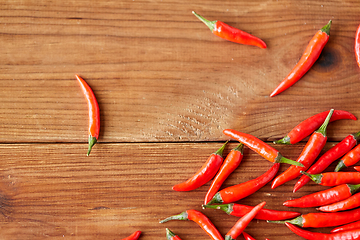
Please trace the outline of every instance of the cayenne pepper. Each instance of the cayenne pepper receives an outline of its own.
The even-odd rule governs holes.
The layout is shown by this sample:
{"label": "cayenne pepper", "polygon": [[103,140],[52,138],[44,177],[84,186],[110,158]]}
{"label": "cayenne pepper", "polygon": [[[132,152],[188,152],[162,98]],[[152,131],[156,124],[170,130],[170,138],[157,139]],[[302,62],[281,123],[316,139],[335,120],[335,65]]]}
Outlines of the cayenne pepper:
{"label": "cayenne pepper", "polygon": [[190,191],[195,189],[205,184],[213,178],[216,174],[221,166],[223,162],[223,156],[222,158],[223,151],[227,143],[227,141],[222,147],[218,149],[215,153],[211,154],[203,166],[190,178],[186,181],[173,186],[172,190],[179,191]]}
{"label": "cayenne pepper", "polygon": [[327,234],[325,233],[311,232],[297,227],[289,223],[285,223],[286,226],[297,235],[309,240],[346,240],[353,240],[360,239],[360,231],[359,229],[343,232]]}
{"label": "cayenne pepper", "polygon": [[311,178],[314,182],[323,186],[335,186],[343,184],[360,184],[360,172],[329,172],[318,174],[309,174],[305,172],[302,171],[302,173]]}
{"label": "cayenne pepper", "polygon": [[332,108],[329,113],[324,122],[318,130],[313,133],[303,149],[303,150],[297,160],[297,162],[303,163],[304,167],[291,166],[284,172],[274,179],[271,188],[273,189],[301,175],[301,171],[303,171],[310,167],[310,166],[316,159],[325,145],[327,140],[326,131],[329,121],[332,115],[334,110]]}
{"label": "cayenne pepper", "polygon": [[347,184],[343,184],[332,188],[306,195],[300,198],[295,199],[286,201],[283,204],[284,206],[305,208],[310,207],[315,207],[322,206],[334,203],[346,199],[351,196],[355,193],[360,189],[360,184],[356,185]]}
{"label": "cayenne pepper", "polygon": [[327,25],[326,25],[316,33],[309,43],[302,56],[298,63],[296,65],[285,78],[275,89],[269,96],[272,97],[284,91],[290,87],[303,77],[310,69],[319,57],[329,38],[331,23],[333,22],[330,20]]}
{"label": "cayenne pepper", "polygon": [[356,229],[360,229],[360,221],[355,221],[357,222],[354,222],[340,226],[341,227],[337,227],[331,230],[331,233],[334,233],[347,231]]}
{"label": "cayenne pepper", "polygon": [[353,165],[360,161],[360,145],[358,145],[350,151],[344,156],[342,158],[339,162],[335,168],[335,172],[337,172],[346,167],[352,166]]}
{"label": "cayenne pepper", "polygon": [[213,240],[224,240],[224,239],[220,233],[210,220],[202,213],[196,210],[191,209],[183,212],[177,215],[174,215],[163,220],[159,223],[164,223],[171,220],[189,220],[193,221],[199,225]]}
{"label": "cayenne pepper", "polygon": [[251,221],[256,215],[264,206],[266,203],[267,202],[262,202],[253,208],[250,212],[246,214],[238,220],[235,224],[229,231],[225,236],[225,240],[235,240],[244,230]]}
{"label": "cayenne pepper", "polygon": [[96,143],[98,139],[100,130],[100,112],[99,108],[98,103],[92,90],[88,84],[79,76],[75,75],[80,85],[87,102],[88,106],[89,114],[89,130],[88,128],[89,136],[89,140],[88,138],[89,146],[87,155],[88,157],[90,153],[92,148]]}
{"label": "cayenne pepper", "polygon": [[222,203],[226,204],[235,202],[250,195],[254,193],[264,186],[270,181],[272,180],[277,173],[280,167],[280,163],[274,163],[272,167],[265,173],[255,179],[225,188],[216,193],[212,199],[208,203],[208,205],[216,203]]}
{"label": "cayenne pepper", "polygon": [[141,231],[137,231],[135,232],[129,236],[121,240],[136,240],[140,237],[141,233]]}
{"label": "cayenne pepper", "polygon": [[[358,140],[360,136],[360,132],[358,132],[349,135],[340,142],[338,143],[319,158],[319,160],[307,170],[307,173],[312,174],[317,174],[322,172],[333,162],[350,151],[353,147],[357,145]],[[298,190],[308,182],[310,181],[310,178],[304,175],[299,180],[295,185],[293,191],[294,193]]]}
{"label": "cayenne pepper", "polygon": [[226,157],[220,169],[212,182],[212,183],[205,197],[204,205],[205,204],[207,204],[213,197],[220,188],[223,183],[232,172],[238,167],[242,160],[243,156],[243,145],[241,142],[237,147],[230,151],[230,152]]}
{"label": "cayenne pepper", "polygon": [[313,228],[330,227],[342,225],[360,220],[360,209],[357,209],[344,212],[329,212],[331,213],[320,212],[304,214],[296,218],[290,220],[280,221],[267,221],[273,223],[285,223],[287,222],[304,228],[311,227]]}
{"label": "cayenne pepper", "polygon": [[[260,220],[284,220],[294,218],[302,214],[298,212],[288,211],[280,211],[262,208],[254,218]],[[251,206],[234,203],[228,203],[230,204],[212,205],[202,205],[203,208],[218,209],[223,211],[230,215],[234,216],[241,217],[249,212],[254,208]]]}
{"label": "cayenne pepper", "polygon": [[356,32],[355,37],[355,48],[354,46],[355,51],[355,55],[358,66],[360,67],[360,25],[359,25]]}
{"label": "cayenne pepper", "polygon": [[360,193],[357,193],[344,200],[328,205],[319,207],[318,210],[322,211],[323,212],[334,212],[343,211],[351,209],[353,209],[360,206]]}
{"label": "cayenne pepper", "polygon": [[263,157],[269,161],[275,163],[286,163],[299,166],[303,166],[304,165],[300,163],[289,159],[284,157],[280,154],[278,150],[275,149],[266,143],[262,141],[254,136],[234,130],[230,129],[226,129],[222,131],[226,135],[233,138],[242,143]]}
{"label": "cayenne pepper", "polygon": [[241,44],[251,45],[256,46],[261,48],[265,48],[267,47],[264,41],[250,34],[243,31],[230,26],[220,21],[210,21],[201,16],[195,12],[191,12],[199,19],[207,26],[208,26],[212,33],[220,37],[229,41]]}
{"label": "cayenne pepper", "polygon": [[177,235],[172,232],[172,231],[167,228],[166,229],[166,234],[167,240],[181,240],[181,238]]}
{"label": "cayenne pepper", "polygon": [[[277,141],[274,141],[275,144],[294,144],[299,142],[311,134],[322,125],[322,124],[325,120],[329,112],[329,109],[328,111],[322,112],[312,116],[308,118],[300,123],[295,127],[283,138]],[[351,113],[346,111],[340,110],[334,110],[334,111],[329,122],[333,122],[333,121],[345,119],[352,120],[357,120],[357,118]]]}

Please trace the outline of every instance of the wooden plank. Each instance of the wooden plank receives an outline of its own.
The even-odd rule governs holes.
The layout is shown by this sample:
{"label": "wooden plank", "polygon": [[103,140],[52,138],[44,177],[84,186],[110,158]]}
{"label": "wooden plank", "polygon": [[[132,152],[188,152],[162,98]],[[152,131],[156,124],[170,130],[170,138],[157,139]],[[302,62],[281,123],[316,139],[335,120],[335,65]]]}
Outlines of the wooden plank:
{"label": "wooden plank", "polygon": [[[208,237],[198,225],[192,222],[176,221],[160,224],[159,221],[167,217],[189,209],[196,209],[206,214],[224,236],[238,218],[226,214],[219,210],[201,209],[209,183],[191,192],[176,192],[171,189],[172,186],[187,179],[201,167],[209,155],[220,147],[224,142],[212,143],[149,143],[99,144],[89,157],[86,157],[86,144],[0,144],[1,163],[0,202],[1,207],[0,224],[2,239],[42,239],[46,238],[57,239],[67,238],[72,239],[122,239],[137,230],[144,231],[141,240],[164,239],[166,226],[171,229],[184,239],[205,239]],[[313,209],[301,209],[287,208],[281,204],[286,200],[326,188],[310,183],[294,194],[292,190],[295,180],[293,180],[271,191],[269,184],[254,194],[238,202],[244,204],[255,205],[263,201],[267,202],[266,208],[282,210],[295,210],[304,213],[317,211]],[[257,177],[267,171],[272,164],[245,147],[243,161],[238,169],[226,180],[223,187],[234,185]],[[264,221],[252,221],[246,230],[257,239],[299,239],[284,226],[271,224]],[[292,146],[276,146],[284,156],[295,159],[301,151],[303,144]],[[225,155],[238,144],[233,141],[226,146]],[[281,165],[280,172],[284,171],[289,165]],[[329,231],[329,229],[316,229],[316,231]],[[333,145],[329,143],[324,150],[328,149]]]}
{"label": "wooden plank", "polygon": [[[267,1],[226,1],[218,2],[180,1],[64,1],[57,3],[50,1],[5,1],[0,4],[0,40],[2,44],[0,51],[0,121],[1,143],[26,142],[73,142],[82,143],[87,140],[87,114],[86,105],[73,74],[79,74],[86,79],[94,90],[100,105],[102,122],[100,142],[150,142],[207,141],[223,140],[222,128],[235,128],[268,140],[282,137],[296,124],[307,117],[332,108],[347,110],[360,117],[358,94],[360,73],[355,61],[353,46],[355,31],[359,23],[358,12],[360,5],[358,1]],[[319,60],[307,75],[293,87],[279,96],[270,99],[268,95],[297,62],[310,39],[329,19],[333,20],[330,39]],[[264,49],[227,42],[211,34],[207,27],[190,13],[195,10],[210,20],[220,20],[260,37],[269,45]],[[348,134],[359,130],[356,123],[338,122],[329,131],[331,140],[338,141]]]}

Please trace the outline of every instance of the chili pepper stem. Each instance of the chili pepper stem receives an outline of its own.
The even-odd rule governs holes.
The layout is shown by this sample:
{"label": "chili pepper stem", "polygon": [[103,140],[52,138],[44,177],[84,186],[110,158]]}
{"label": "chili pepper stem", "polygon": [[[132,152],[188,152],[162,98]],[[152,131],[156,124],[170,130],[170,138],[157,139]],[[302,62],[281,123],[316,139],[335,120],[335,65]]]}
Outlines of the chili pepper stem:
{"label": "chili pepper stem", "polygon": [[171,239],[171,238],[176,236],[177,235],[170,230],[171,229],[166,228],[166,235],[167,239]]}
{"label": "chili pepper stem", "polygon": [[210,205],[214,203],[223,203],[223,201],[221,197],[221,195],[218,191],[214,196],[207,204],[208,205]]}
{"label": "chili pepper stem", "polygon": [[216,209],[221,210],[227,213],[228,214],[230,214],[233,210],[233,206],[234,204],[232,203],[230,204],[214,205],[208,205],[210,204],[204,205],[202,205],[202,208],[205,209],[205,208]]}
{"label": "chili pepper stem", "polygon": [[275,161],[275,163],[286,163],[292,165],[298,166],[300,167],[304,167],[304,165],[302,163],[298,162],[295,161],[284,157],[280,154],[279,154]]}
{"label": "chili pepper stem", "polygon": [[223,154],[223,152],[228,142],[229,141],[226,141],[221,148],[220,148],[214,153],[220,156],[224,155]]}
{"label": "chili pepper stem", "polygon": [[213,31],[215,27],[214,25],[215,25],[217,21],[216,20],[214,21],[210,21],[206,19],[200,15],[198,14],[194,11],[191,12],[206,25],[208,26],[211,31]]}
{"label": "chili pepper stem", "polygon": [[320,133],[324,136],[326,136],[326,130],[332,115],[334,111],[334,109],[331,109],[329,113],[323,123],[320,127],[316,132],[319,132]]}
{"label": "chili pepper stem", "polygon": [[89,141],[88,139],[89,144],[88,153],[87,151],[87,155],[88,157],[91,151],[93,146],[97,143],[97,139],[94,137],[90,135],[89,136]]}
{"label": "chili pepper stem", "polygon": [[330,35],[330,30],[332,22],[332,20],[329,20],[328,24],[324,26],[321,30],[323,32],[324,32],[328,35]]}
{"label": "chili pepper stem", "polygon": [[289,136],[285,136],[285,137],[279,140],[275,141],[272,142],[275,144],[284,144],[291,145],[290,138]]}
{"label": "chili pepper stem", "polygon": [[160,221],[160,223],[164,223],[171,220],[188,220],[188,215],[186,211],[184,212],[183,212],[177,215],[171,216],[165,219]]}
{"label": "chili pepper stem", "polygon": [[307,176],[313,181],[318,184],[322,183],[321,182],[322,176],[322,174],[310,174],[304,171],[301,171],[299,172]]}
{"label": "chili pepper stem", "polygon": [[335,170],[333,171],[338,172],[342,169],[347,167],[341,159],[335,168]]}
{"label": "chili pepper stem", "polygon": [[289,223],[302,227],[303,225],[303,220],[302,216],[300,216],[291,220],[279,221],[273,221],[267,220],[268,223],[273,223],[282,224]]}

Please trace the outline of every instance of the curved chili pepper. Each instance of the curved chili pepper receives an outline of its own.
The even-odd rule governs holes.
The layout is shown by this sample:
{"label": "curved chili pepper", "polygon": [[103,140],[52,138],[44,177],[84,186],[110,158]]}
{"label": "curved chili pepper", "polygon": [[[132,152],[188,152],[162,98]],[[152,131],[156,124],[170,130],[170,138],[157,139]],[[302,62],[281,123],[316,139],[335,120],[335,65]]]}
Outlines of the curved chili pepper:
{"label": "curved chili pepper", "polygon": [[351,196],[355,193],[360,189],[360,184],[356,185],[347,184],[343,184],[332,188],[306,195],[300,198],[295,199],[286,201],[283,204],[284,206],[305,208],[310,207],[315,207],[322,206],[337,202],[346,199]]}
{"label": "curved chili pepper", "polygon": [[331,213],[320,212],[304,214],[298,217],[291,220],[279,221],[267,221],[273,223],[290,223],[304,228],[311,227],[313,228],[330,227],[342,225],[356,221],[360,220],[360,209],[357,209],[344,212],[329,212]]}
{"label": "curved chili pepper", "polygon": [[275,89],[270,95],[270,98],[284,91],[290,87],[303,77],[304,74],[310,70],[310,69],[319,57],[329,38],[331,23],[333,22],[330,20],[327,25],[326,25],[316,33],[309,43],[303,54],[301,58],[294,68],[291,71]]}
{"label": "curved chili pepper", "polygon": [[89,113],[89,130],[88,128],[89,136],[89,146],[87,154],[89,156],[90,153],[93,146],[94,146],[98,139],[100,130],[100,113],[98,104],[94,94],[92,90],[88,84],[80,77],[77,75],[75,75],[80,85],[86,99],[88,105]]}
{"label": "curved chili pepper", "polygon": [[314,182],[323,186],[335,186],[343,184],[360,184],[360,172],[329,172],[318,174],[309,174],[305,172],[301,171],[302,173],[311,178]]}
{"label": "curved chili pepper", "polygon": [[191,12],[199,19],[207,26],[208,26],[212,33],[220,37],[229,41],[241,44],[251,45],[256,46],[261,48],[265,48],[267,47],[264,41],[250,34],[243,31],[230,26],[220,21],[210,21],[201,16],[195,12]]}
{"label": "curved chili pepper", "polygon": [[233,138],[242,143],[263,157],[269,161],[275,163],[286,163],[299,166],[303,166],[301,163],[288,159],[284,157],[280,154],[278,150],[275,149],[266,143],[262,141],[254,136],[234,130],[230,129],[226,129],[222,131],[226,135]]}
{"label": "curved chili pepper", "polygon": [[340,226],[341,227],[337,227],[331,230],[331,233],[334,233],[347,231],[357,229],[359,230],[360,228],[360,221],[355,221],[357,222],[354,222]]}
{"label": "curved chili pepper", "polygon": [[[322,172],[333,162],[337,159],[344,155],[348,152],[355,146],[357,145],[357,142],[360,136],[360,132],[358,132],[349,135],[340,142],[338,143],[319,158],[319,160],[306,171],[310,174],[317,174]],[[294,193],[298,190],[308,182],[310,181],[310,178],[304,174],[295,185],[293,191]]]}
{"label": "curved chili pepper", "polygon": [[242,232],[243,236],[244,236],[245,240],[257,240],[245,232]]}
{"label": "curved chili pepper", "polygon": [[246,214],[238,220],[235,224],[229,231],[225,236],[225,240],[235,240],[244,230],[251,221],[256,215],[264,206],[266,203],[267,202],[262,202],[253,208],[250,212]]}
{"label": "curved chili pepper", "polygon": [[221,234],[220,233],[210,220],[202,213],[196,210],[191,209],[183,212],[177,215],[172,216],[160,221],[160,223],[164,223],[171,220],[189,220],[193,221],[199,225],[213,240],[224,240]]}
{"label": "curved chili pepper", "polygon": [[[325,120],[329,112],[329,110],[324,112],[315,115],[305,120],[300,123],[295,127],[283,138],[277,141],[274,141],[275,144],[294,144],[299,142],[311,134],[322,125],[322,124]],[[354,115],[349,112],[341,110],[334,110],[334,111],[329,122],[331,122],[342,119],[357,120],[357,119]]]}
{"label": "curved chili pepper", "polygon": [[359,25],[356,32],[355,37],[355,55],[358,66],[360,67],[360,25]]}
{"label": "curved chili pepper", "polygon": [[166,229],[166,236],[168,240],[181,240],[181,238],[177,235],[172,232],[172,231],[167,228]]}
{"label": "curved chili pepper", "polygon": [[205,204],[207,204],[213,197],[218,191],[223,183],[232,172],[238,167],[242,160],[243,156],[243,144],[241,143],[229,153],[225,159],[224,162],[221,167],[213,181],[205,197]]}
{"label": "curved chili pepper", "polygon": [[360,239],[360,231],[359,229],[350,231],[329,234],[325,233],[311,232],[297,227],[291,224],[287,223],[285,223],[288,228],[292,231],[299,236],[300,236],[309,240],[340,240],[344,239],[349,240],[353,240]]}
{"label": "curved chili pepper", "polygon": [[246,182],[228,187],[217,192],[214,196],[208,203],[208,205],[216,203],[233,203],[254,193],[264,186],[270,181],[274,178],[278,171],[281,163],[275,163],[267,172],[260,176],[255,179],[250,180]]}
{"label": "curved chili pepper", "polygon": [[319,207],[318,210],[322,211],[323,212],[334,212],[343,211],[351,209],[353,209],[360,206],[360,193],[357,193],[344,200],[328,205]]}
{"label": "curved chili pepper", "polygon": [[335,172],[337,172],[346,167],[352,166],[353,165],[360,161],[360,145],[358,145],[350,151],[343,157],[342,158],[339,162],[335,168]]}
{"label": "curved chili pepper", "polygon": [[[294,218],[300,215],[301,215],[301,213],[290,211],[279,211],[262,208],[254,218],[260,220],[284,220]],[[228,214],[233,216],[242,217],[253,209],[253,208],[254,207],[245,205],[234,203],[229,203],[231,204],[211,205],[202,205],[203,208],[218,209],[222,210]]]}
{"label": "curved chili pepper", "polygon": [[137,231],[135,232],[129,236],[121,240],[136,240],[140,237],[141,233],[141,231]]}
{"label": "curved chili pepper", "polygon": [[190,178],[186,181],[173,186],[172,189],[176,191],[190,191],[195,189],[205,184],[213,178],[216,174],[221,166],[223,162],[223,156],[222,158],[223,151],[227,143],[227,141],[222,147],[215,152],[216,153],[211,154],[203,166]]}
{"label": "curved chili pepper", "polygon": [[327,140],[326,131],[329,121],[334,110],[332,108],[329,113],[321,127],[311,135],[311,136],[297,160],[299,162],[303,164],[303,167],[294,166],[290,166],[287,170],[275,178],[272,184],[271,188],[273,189],[301,175],[301,171],[303,171],[310,167],[310,166],[315,160],[318,156],[325,145]]}

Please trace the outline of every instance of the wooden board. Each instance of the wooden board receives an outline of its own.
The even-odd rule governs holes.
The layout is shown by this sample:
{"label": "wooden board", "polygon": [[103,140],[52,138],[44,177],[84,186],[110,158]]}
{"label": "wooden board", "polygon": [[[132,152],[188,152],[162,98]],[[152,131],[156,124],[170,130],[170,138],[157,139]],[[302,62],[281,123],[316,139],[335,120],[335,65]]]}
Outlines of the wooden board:
{"label": "wooden board", "polygon": [[[109,1],[69,0],[61,1],[8,0],[0,2],[0,154],[2,158],[0,190],[2,216],[0,224],[3,239],[122,239],[137,229],[143,231],[142,239],[165,239],[165,228],[169,227],[184,239],[207,238],[203,231],[192,222],[173,222],[159,225],[158,220],[193,207],[206,213],[224,235],[235,222],[235,218],[216,211],[202,210],[201,205],[209,183],[194,192],[180,193],[171,190],[171,186],[189,177],[200,167],[207,157],[228,139],[221,131],[226,128],[233,128],[253,135],[269,143],[286,135],[295,125],[314,114],[334,108],[348,111],[360,118],[360,104],[358,97],[360,70],[355,61],[354,48],[355,32],[359,24],[360,1],[301,1],[285,0],[253,1],[197,1],[147,0]],[[331,19],[333,21],[329,40],[318,60],[309,72],[292,87],[276,97],[268,97],[272,91],[296,64],[312,36]],[[86,157],[88,116],[86,103],[74,75],[81,75],[93,89],[99,103],[101,114],[101,129],[99,141],[90,157]],[[193,15],[193,10],[210,20],[219,20],[259,37],[267,43],[268,48],[264,49],[228,42],[213,35],[206,26]],[[241,202],[254,205],[266,199],[268,208],[287,210],[281,202],[322,188],[311,184],[296,194],[291,193],[294,181],[274,190],[268,187]],[[272,164],[247,149],[243,166],[226,182],[226,186],[257,177],[268,169]],[[258,239],[299,239],[284,226],[275,226],[262,221],[253,221],[246,230]],[[328,130],[329,142],[324,152],[349,134],[360,130],[358,121],[342,120],[330,124]],[[294,146],[276,146],[285,155],[295,160],[307,140]],[[226,152],[237,144],[232,142]]]}

